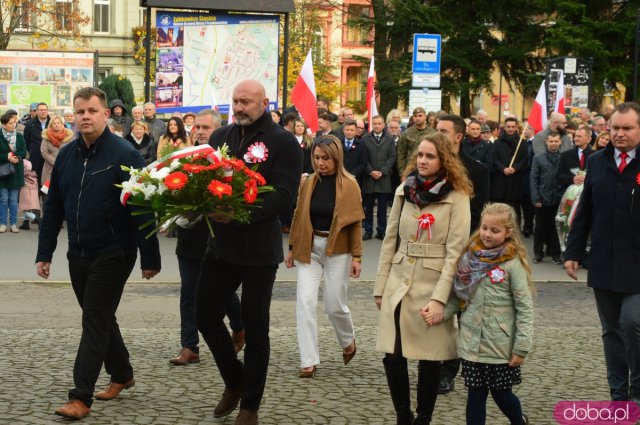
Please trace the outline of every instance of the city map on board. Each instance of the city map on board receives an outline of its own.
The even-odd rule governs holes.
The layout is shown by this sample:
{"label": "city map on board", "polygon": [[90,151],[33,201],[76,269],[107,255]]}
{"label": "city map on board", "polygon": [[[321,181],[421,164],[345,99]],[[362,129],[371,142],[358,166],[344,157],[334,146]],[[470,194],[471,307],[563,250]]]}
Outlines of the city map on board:
{"label": "city map on board", "polygon": [[156,95],[156,102],[159,112],[180,111],[198,111],[216,104],[220,107],[221,112],[226,112],[231,98],[233,87],[239,82],[245,79],[256,79],[264,84],[269,99],[273,100],[277,99],[278,73],[278,49],[279,31],[278,18],[252,15],[210,15],[160,12],[158,16]]}

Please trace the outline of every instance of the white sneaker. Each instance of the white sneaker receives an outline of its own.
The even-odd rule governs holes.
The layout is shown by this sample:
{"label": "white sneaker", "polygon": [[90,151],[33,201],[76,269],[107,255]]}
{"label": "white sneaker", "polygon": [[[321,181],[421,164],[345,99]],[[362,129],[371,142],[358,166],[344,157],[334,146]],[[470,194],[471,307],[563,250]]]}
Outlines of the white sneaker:
{"label": "white sneaker", "polygon": [[6,225],[0,225],[0,233],[5,233],[6,231]]}
{"label": "white sneaker", "polygon": [[20,231],[15,224],[14,224],[10,226],[10,231],[13,233],[19,233]]}

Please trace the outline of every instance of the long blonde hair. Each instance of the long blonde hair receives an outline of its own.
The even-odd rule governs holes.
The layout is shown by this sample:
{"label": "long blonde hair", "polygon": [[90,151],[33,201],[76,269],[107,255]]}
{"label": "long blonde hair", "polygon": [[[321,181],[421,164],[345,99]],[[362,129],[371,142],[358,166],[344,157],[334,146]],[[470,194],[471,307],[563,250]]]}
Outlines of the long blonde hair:
{"label": "long blonde hair", "polygon": [[350,176],[349,172],[344,168],[344,156],[342,144],[338,138],[332,135],[324,135],[314,139],[311,154],[311,161],[314,172],[319,175],[317,170],[315,161],[313,158],[313,153],[316,147],[321,149],[325,153],[333,160],[336,168],[336,180],[337,184],[342,185],[343,181],[343,176]]}
{"label": "long blonde hair", "polygon": [[[484,206],[481,214],[480,223],[486,215],[505,217],[503,224],[511,234],[505,239],[505,243],[511,244],[516,250],[516,254],[527,274],[528,285],[532,295],[535,294],[535,288],[532,279],[532,273],[527,258],[527,250],[524,244],[520,231],[515,210],[510,205],[502,203],[489,203]],[[480,232],[480,227],[473,232],[462,254],[467,252],[473,240],[478,239]]]}
{"label": "long blonde hair", "polygon": [[[435,147],[441,162],[441,168],[445,173],[447,181],[451,184],[453,190],[460,192],[469,196],[473,196],[473,186],[468,176],[467,172],[458,155],[453,149],[452,143],[446,136],[440,133],[433,133],[424,137],[418,145],[425,141],[432,143]],[[417,164],[418,148],[416,148],[413,153],[403,174],[405,178],[411,172],[417,169]]]}

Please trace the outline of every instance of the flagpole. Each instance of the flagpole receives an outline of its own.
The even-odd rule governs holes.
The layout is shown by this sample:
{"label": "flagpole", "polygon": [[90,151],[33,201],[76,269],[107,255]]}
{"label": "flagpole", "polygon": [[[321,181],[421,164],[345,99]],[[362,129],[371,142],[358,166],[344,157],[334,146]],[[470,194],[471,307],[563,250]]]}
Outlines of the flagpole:
{"label": "flagpole", "polygon": [[524,137],[526,130],[529,125],[528,121],[527,121],[521,135],[515,151],[513,156],[511,160],[508,168],[510,168],[512,167],[516,157],[522,141]]}

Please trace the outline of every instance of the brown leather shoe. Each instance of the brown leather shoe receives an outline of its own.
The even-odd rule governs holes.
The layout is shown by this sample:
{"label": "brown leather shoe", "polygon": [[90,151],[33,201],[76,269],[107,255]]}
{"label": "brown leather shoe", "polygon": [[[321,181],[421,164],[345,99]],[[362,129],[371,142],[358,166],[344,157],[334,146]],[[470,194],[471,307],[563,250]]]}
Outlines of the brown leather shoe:
{"label": "brown leather shoe", "polygon": [[307,368],[300,368],[298,376],[301,378],[312,378],[314,377],[316,373],[317,367],[314,365],[311,369]]}
{"label": "brown leather shoe", "polygon": [[62,406],[55,410],[55,414],[61,416],[69,418],[77,419],[81,419],[88,415],[92,411],[89,407],[84,404],[86,403],[76,399],[72,399],[74,400],[70,400]]}
{"label": "brown leather shoe", "polygon": [[217,418],[223,417],[231,413],[238,406],[243,390],[242,388],[232,389],[226,386],[221,399],[217,405],[214,410],[214,417]]}
{"label": "brown leather shoe", "polygon": [[[347,365],[353,358],[356,354],[356,343],[354,338],[354,341],[348,347],[343,350],[343,359],[344,365]],[[352,347],[352,351],[348,350]]]}
{"label": "brown leather shoe", "polygon": [[99,400],[110,400],[118,396],[120,392],[124,390],[124,389],[128,389],[135,385],[135,381],[133,378],[123,384],[116,383],[111,380],[108,385],[101,391],[95,394],[95,398]]}
{"label": "brown leather shoe", "polygon": [[237,332],[233,330],[232,335],[232,341],[234,345],[236,353],[240,352],[243,348],[245,344],[245,333],[244,329]]}
{"label": "brown leather shoe", "polygon": [[170,360],[169,362],[174,365],[186,365],[192,363],[199,363],[200,359],[199,354],[194,352],[188,348],[184,347],[181,351],[178,356]]}
{"label": "brown leather shoe", "polygon": [[258,425],[258,412],[246,409],[241,409],[235,420],[234,425]]}

